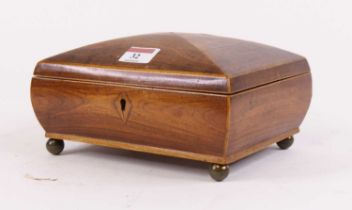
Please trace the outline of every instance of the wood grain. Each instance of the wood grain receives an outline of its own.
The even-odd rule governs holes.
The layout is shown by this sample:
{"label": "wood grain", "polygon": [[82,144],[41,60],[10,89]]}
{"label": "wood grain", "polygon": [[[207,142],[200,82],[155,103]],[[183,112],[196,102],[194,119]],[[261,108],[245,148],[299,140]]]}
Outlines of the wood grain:
{"label": "wood grain", "polygon": [[[301,56],[276,48],[261,44],[230,38],[200,34],[168,33],[159,33],[122,38],[99,43],[83,47],[45,59],[38,63],[34,74],[40,76],[78,80],[113,82],[117,84],[191,91],[231,94],[268,83],[284,79],[292,76],[310,72],[306,59]],[[122,55],[132,46],[160,48],[160,52],[148,64],[119,62],[118,58]]]}
{"label": "wood grain", "polygon": [[229,164],[246,157],[254,153],[266,148],[272,144],[295,134],[299,131],[297,129],[292,130],[270,139],[268,139],[245,149],[237,153],[232,154],[228,156],[223,156],[204,154],[190,152],[178,150],[163,148],[131,143],[115,140],[100,139],[95,138],[82,136],[62,134],[52,133],[46,133],[46,138],[62,139],[92,144],[107,147],[147,153],[166,156],[173,157],[181,158],[199,161],[211,163],[224,164]]}
{"label": "wood grain", "polygon": [[127,150],[147,153],[172,157],[174,157],[195,160],[205,162],[223,164],[227,164],[228,162],[224,157],[206,154],[202,154],[178,150],[163,148],[131,143],[115,140],[100,139],[95,138],[82,136],[62,134],[52,133],[46,133],[46,137],[49,138],[62,139],[86,143],[107,147]]}
{"label": "wood grain", "polygon": [[231,97],[230,116],[229,141],[227,151],[227,155],[236,154],[261,142],[287,132],[298,128],[303,120],[310,104],[311,94],[311,74],[303,74],[303,75],[280,81],[234,95]]}
{"label": "wood grain", "polygon": [[[311,75],[308,63],[304,57],[276,48],[256,43],[236,39],[200,34],[168,33],[160,33],[116,39],[83,47],[42,60],[36,66],[31,86],[31,100],[36,115],[48,137],[80,141],[104,146],[223,164],[231,163],[260,150],[297,132],[307,112],[312,95]],[[159,54],[147,64],[126,63],[117,61],[119,57],[132,46],[160,48]]]}
{"label": "wood grain", "polygon": [[[227,95],[199,94],[186,92],[149,89],[141,90],[137,88],[115,86],[99,84],[41,78],[33,78],[32,85],[32,102],[38,118],[50,138],[60,138],[137,151],[222,164],[226,164],[234,162],[298,132],[298,128],[308,108],[310,100],[310,73],[233,95]],[[131,107],[132,120],[125,121],[115,104],[122,98],[126,98]],[[165,97],[166,105],[160,106],[160,99]],[[186,99],[178,104],[173,100]],[[149,98],[150,94],[156,96]],[[136,95],[139,100],[134,100]],[[187,105],[192,108],[187,110]],[[139,111],[135,110],[136,106]]]}
{"label": "wood grain", "polygon": [[[31,94],[33,106],[37,117],[47,133],[56,133],[122,141],[131,143],[178,150],[222,156],[226,131],[226,121],[227,107],[226,96],[210,94],[197,94],[185,92],[178,92],[117,86],[42,78],[33,78]],[[127,100],[127,104],[130,108],[127,121],[122,118],[119,105],[122,93]]]}

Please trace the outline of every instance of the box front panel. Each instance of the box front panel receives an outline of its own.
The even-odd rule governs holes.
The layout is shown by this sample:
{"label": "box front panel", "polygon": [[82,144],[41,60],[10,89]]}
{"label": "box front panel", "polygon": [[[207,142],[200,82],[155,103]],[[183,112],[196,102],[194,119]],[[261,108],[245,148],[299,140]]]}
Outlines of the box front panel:
{"label": "box front panel", "polygon": [[226,122],[227,106],[226,97],[218,95],[149,89],[143,89],[135,87],[128,87],[63,80],[38,78],[33,78],[31,93],[34,110],[41,124],[47,133],[53,133],[120,141],[130,143],[204,154],[219,155],[223,154],[226,135]]}

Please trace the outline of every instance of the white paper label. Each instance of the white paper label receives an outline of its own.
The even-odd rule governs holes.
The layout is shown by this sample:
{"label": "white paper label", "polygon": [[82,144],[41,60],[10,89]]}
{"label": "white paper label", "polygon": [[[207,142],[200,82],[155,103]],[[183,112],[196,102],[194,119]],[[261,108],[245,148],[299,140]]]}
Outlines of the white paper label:
{"label": "white paper label", "polygon": [[160,50],[159,48],[153,48],[135,47],[130,47],[119,59],[120,62],[140,63],[149,63],[157,54]]}

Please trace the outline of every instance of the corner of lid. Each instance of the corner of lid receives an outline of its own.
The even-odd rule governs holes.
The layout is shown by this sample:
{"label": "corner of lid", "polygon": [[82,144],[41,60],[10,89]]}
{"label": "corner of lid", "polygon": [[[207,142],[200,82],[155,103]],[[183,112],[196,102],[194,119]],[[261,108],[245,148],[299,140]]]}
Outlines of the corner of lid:
{"label": "corner of lid", "polygon": [[227,75],[225,75],[226,83],[226,90],[227,94],[228,94],[232,93],[231,80],[231,78]]}

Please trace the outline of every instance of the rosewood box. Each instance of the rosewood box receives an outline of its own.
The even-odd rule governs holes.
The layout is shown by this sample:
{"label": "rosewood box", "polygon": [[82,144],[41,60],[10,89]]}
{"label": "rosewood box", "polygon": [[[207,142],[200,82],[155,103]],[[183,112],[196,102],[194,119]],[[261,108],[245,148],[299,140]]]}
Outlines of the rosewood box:
{"label": "rosewood box", "polygon": [[63,139],[84,142],[104,146],[169,156],[202,161],[210,163],[210,175],[217,181],[223,180],[229,173],[229,164],[276,143],[283,149],[287,149],[293,142],[293,135],[297,132],[310,104],[311,96],[311,74],[306,58],[289,52],[265,45],[236,39],[201,34],[159,33],[117,39],[94,44],[69,51],[40,61],[35,69],[31,85],[31,98],[34,111],[48,138],[47,149],[53,154],[59,154],[64,148]]}

